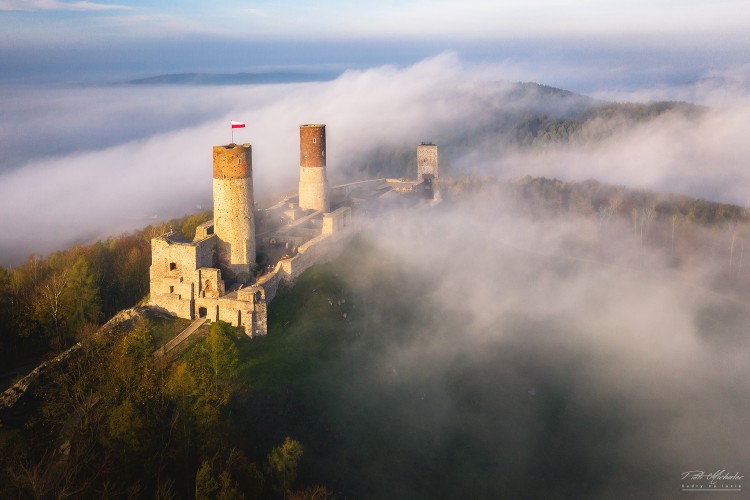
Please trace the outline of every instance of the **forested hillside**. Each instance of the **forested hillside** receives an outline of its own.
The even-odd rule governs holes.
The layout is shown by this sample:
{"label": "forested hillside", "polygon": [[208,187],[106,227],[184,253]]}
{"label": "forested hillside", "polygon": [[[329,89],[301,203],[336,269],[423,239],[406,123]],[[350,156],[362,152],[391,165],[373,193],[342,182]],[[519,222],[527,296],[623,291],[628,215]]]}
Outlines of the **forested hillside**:
{"label": "forested hillside", "polygon": [[183,217],[184,218],[150,226],[140,231],[57,252],[47,257],[32,255],[20,266],[10,269],[0,268],[0,375],[7,377],[0,382],[3,387],[14,375],[7,371],[26,360],[35,360],[42,354],[59,352],[73,343],[79,336],[90,333],[120,310],[135,305],[148,293],[148,269],[151,257],[150,240],[171,227],[191,237],[197,225],[211,218],[209,211]]}
{"label": "forested hillside", "polygon": [[[632,423],[651,419],[629,404],[626,417],[599,393],[580,399],[582,351],[591,339],[568,345],[564,339],[579,337],[578,306],[547,321],[538,316],[556,296],[554,286],[540,302],[528,289],[551,280],[572,293],[583,279],[619,299],[621,280],[644,281],[654,269],[666,280],[702,275],[696,286],[677,280],[700,297],[692,319],[697,336],[743,345],[748,314],[742,305],[750,290],[744,252],[750,220],[746,208],[586,181],[574,182],[529,177],[508,182],[474,175],[442,180],[444,204],[418,215],[407,234],[388,226],[380,241],[361,236],[335,262],[311,268],[290,288],[283,288],[269,309],[269,336],[249,340],[224,323],[205,325],[183,350],[166,360],[151,354],[188,322],[150,313],[125,331],[88,335],[119,306],[137,303],[147,292],[150,236],[164,231],[165,225],[29,261],[5,276],[27,276],[37,268],[36,286],[24,289],[28,322],[37,330],[21,330],[4,341],[20,340],[19,352],[57,348],[80,338],[80,352],[46,376],[22,412],[0,426],[1,476],[6,496],[91,496],[245,498],[418,497],[491,497],[535,491],[546,497],[563,487],[574,496],[595,496],[613,491],[649,492],[649,478],[627,484],[591,468],[591,457],[602,453],[600,434],[612,429],[626,436],[635,432]],[[428,240],[420,243],[439,255],[394,252],[394,241],[424,238],[425,230],[458,241],[445,256]],[[469,299],[487,264],[500,265],[489,303]],[[64,275],[57,326],[48,311],[31,307]],[[603,467],[665,467],[658,459],[633,464],[623,452],[608,450]],[[209,214],[201,213],[170,223],[188,235]],[[618,320],[591,338],[612,340],[608,328],[620,328]],[[674,334],[669,329],[644,332],[653,340]],[[71,439],[67,453],[59,450],[65,438]],[[601,352],[595,349],[589,355],[595,365]],[[77,293],[81,286],[95,290],[89,295]],[[551,352],[544,349],[548,342],[560,342]]]}
{"label": "forested hillside", "polygon": [[[495,113],[480,121],[463,123],[458,127],[450,130],[450,134],[430,139],[439,144],[441,176],[458,176],[461,170],[472,170],[471,165],[463,165],[455,162],[473,151],[483,151],[488,154],[502,155],[514,151],[530,151],[569,145],[580,146],[594,146],[609,138],[660,118],[678,116],[693,120],[706,111],[703,107],[681,102],[613,103],[598,101],[562,90],[535,84],[519,84],[515,94],[521,104],[502,107]],[[383,146],[375,149],[361,159],[358,176],[364,178],[392,177],[397,178],[412,178],[411,170],[416,163],[416,153],[413,147],[395,148],[391,146]],[[533,98],[533,104],[528,101]]]}

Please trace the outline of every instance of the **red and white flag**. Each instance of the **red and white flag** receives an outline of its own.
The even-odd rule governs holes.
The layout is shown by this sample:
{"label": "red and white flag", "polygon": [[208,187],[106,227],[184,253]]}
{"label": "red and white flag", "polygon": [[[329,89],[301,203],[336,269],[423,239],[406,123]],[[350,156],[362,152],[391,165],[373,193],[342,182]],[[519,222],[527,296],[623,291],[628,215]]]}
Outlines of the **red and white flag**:
{"label": "red and white flag", "polygon": [[246,124],[244,122],[232,121],[231,122],[231,127],[232,129],[241,128],[245,128]]}

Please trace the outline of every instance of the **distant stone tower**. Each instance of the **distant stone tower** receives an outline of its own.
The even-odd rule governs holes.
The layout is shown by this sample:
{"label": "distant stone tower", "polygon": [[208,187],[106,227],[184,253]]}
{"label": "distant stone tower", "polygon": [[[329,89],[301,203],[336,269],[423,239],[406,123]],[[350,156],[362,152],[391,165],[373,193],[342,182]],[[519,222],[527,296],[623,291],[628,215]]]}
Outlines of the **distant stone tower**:
{"label": "distant stone tower", "polygon": [[311,209],[323,212],[329,212],[328,188],[326,170],[326,137],[324,124],[308,124],[300,126],[300,170],[299,193],[299,207],[303,210]]}
{"label": "distant stone tower", "polygon": [[229,143],[229,145],[213,147],[213,190],[214,212],[214,231],[218,239],[217,245],[219,266],[225,279],[229,281],[247,282],[256,257],[253,186],[252,173],[252,149],[250,144],[238,145]]}
{"label": "distant stone tower", "polygon": [[417,148],[417,164],[418,168],[417,175],[417,181],[423,181],[426,175],[432,175],[431,179],[438,179],[438,149],[436,144],[422,142]]}

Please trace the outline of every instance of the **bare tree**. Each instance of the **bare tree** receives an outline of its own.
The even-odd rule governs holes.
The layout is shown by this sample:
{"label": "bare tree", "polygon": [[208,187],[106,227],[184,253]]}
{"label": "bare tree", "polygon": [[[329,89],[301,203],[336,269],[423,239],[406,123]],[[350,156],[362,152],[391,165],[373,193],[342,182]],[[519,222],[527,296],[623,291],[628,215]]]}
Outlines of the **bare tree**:
{"label": "bare tree", "polygon": [[145,241],[150,242],[154,238],[161,236],[168,232],[170,228],[167,224],[162,222],[162,223],[157,224],[149,226],[143,231],[143,237]]}
{"label": "bare tree", "polygon": [[55,336],[59,343],[59,325],[61,317],[61,297],[67,285],[67,280],[68,270],[64,269],[63,271],[54,273],[40,289],[41,299],[41,304],[45,312],[51,316],[53,320]]}
{"label": "bare tree", "polygon": [[740,237],[740,254],[738,266],[738,272],[741,271],[742,267],[744,252],[744,239]]}
{"label": "bare tree", "polygon": [[677,227],[681,225],[684,219],[679,213],[674,213],[671,218],[671,254],[674,254],[675,248],[675,239],[676,231]]}
{"label": "bare tree", "polygon": [[728,224],[728,231],[730,234],[729,260],[729,268],[731,269],[733,266],[734,252],[734,248],[737,237],[737,227],[738,223],[735,219]]}
{"label": "bare tree", "polygon": [[601,206],[598,211],[598,219],[599,227],[601,230],[605,230],[614,213],[613,208],[609,205],[605,206]]}
{"label": "bare tree", "polygon": [[39,276],[41,269],[41,258],[38,254],[34,254],[29,257],[30,268],[32,272],[32,282],[35,286],[39,280]]}
{"label": "bare tree", "polygon": [[[640,245],[643,246],[644,242],[647,238],[647,235],[650,224],[654,217],[655,213],[655,208],[652,204],[651,206],[646,206],[641,209],[642,217],[641,215],[640,224],[636,226],[639,228],[640,236]],[[636,209],[634,209],[634,222],[636,219]]]}

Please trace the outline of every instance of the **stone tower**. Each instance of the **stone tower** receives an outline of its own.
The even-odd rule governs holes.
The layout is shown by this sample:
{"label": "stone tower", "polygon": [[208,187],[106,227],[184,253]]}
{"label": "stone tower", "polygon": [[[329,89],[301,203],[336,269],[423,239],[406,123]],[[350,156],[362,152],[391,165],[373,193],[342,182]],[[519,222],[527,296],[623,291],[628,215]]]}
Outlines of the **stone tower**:
{"label": "stone tower", "polygon": [[433,180],[438,178],[438,149],[436,144],[422,142],[417,148],[417,164],[418,168],[417,175],[417,181],[423,181],[425,175],[431,175]]}
{"label": "stone tower", "polygon": [[324,124],[308,124],[300,126],[300,170],[299,193],[299,207],[303,210],[312,209],[325,213],[329,211],[328,189],[326,171],[326,137]]}
{"label": "stone tower", "polygon": [[214,231],[217,237],[218,262],[224,278],[230,281],[248,282],[256,258],[253,186],[252,173],[252,149],[250,144],[238,145],[213,146],[213,190],[214,212]]}

